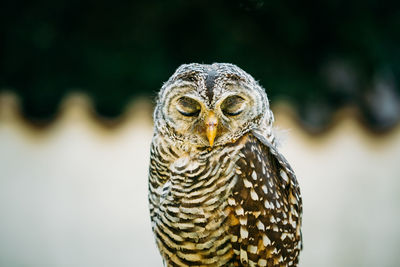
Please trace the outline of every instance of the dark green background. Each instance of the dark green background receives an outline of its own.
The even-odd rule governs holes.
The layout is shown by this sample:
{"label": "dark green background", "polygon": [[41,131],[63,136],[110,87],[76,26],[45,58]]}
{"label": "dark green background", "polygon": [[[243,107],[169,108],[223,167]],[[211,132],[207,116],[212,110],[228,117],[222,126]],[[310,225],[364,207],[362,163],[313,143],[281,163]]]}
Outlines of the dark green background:
{"label": "dark green background", "polygon": [[[312,130],[322,129],[328,124],[333,112],[344,106],[356,106],[363,114],[362,118],[375,130],[391,129],[399,120],[399,111],[400,43],[400,5],[398,1],[265,1],[108,1],[42,0],[38,1],[1,1],[0,9],[0,88],[15,91],[21,97],[25,116],[33,120],[49,120],[56,114],[61,98],[71,91],[83,91],[93,99],[97,112],[106,117],[117,117],[132,99],[139,95],[154,97],[160,87],[180,64],[194,62],[206,63],[219,62],[230,62],[236,64],[254,76],[266,89],[272,101],[282,97],[291,101],[299,113],[305,125]],[[389,112],[381,107],[387,104]]]}

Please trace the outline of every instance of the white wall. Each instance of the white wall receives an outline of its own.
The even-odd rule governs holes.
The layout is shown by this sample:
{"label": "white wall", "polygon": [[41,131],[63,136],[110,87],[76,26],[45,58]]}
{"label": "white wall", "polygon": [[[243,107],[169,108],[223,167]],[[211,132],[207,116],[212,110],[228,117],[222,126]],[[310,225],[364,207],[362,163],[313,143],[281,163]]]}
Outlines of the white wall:
{"label": "white wall", "polygon": [[[141,102],[128,111],[119,123],[109,129],[91,117],[87,103],[83,97],[72,97],[65,103],[58,119],[45,129],[33,129],[19,117],[12,96],[3,96],[0,100],[0,266],[12,267],[21,266],[161,266],[161,261],[153,241],[147,208],[147,173],[150,141],[152,133],[149,104]],[[277,125],[289,131],[281,150],[295,169],[301,185],[304,204],[304,214],[303,219],[304,249],[301,255],[301,266],[398,266],[400,242],[400,128],[382,136],[368,135],[355,121],[344,116],[328,134],[314,137],[305,133],[288,115],[287,109],[277,108]]]}

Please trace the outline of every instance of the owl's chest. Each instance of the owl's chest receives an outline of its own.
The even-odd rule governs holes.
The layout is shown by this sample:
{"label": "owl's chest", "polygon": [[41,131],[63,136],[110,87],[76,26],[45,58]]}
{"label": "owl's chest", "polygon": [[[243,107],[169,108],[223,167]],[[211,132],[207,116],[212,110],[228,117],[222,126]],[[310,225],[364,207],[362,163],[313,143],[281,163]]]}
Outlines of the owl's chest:
{"label": "owl's chest", "polygon": [[193,207],[209,209],[210,205],[215,204],[221,204],[232,189],[235,175],[237,156],[237,150],[221,149],[213,153],[184,154],[170,162],[169,169],[169,180],[165,186],[164,194],[165,200],[168,195],[170,201],[184,205],[189,205]]}
{"label": "owl's chest", "polygon": [[[160,237],[169,242],[159,242],[161,252],[167,254],[172,250],[182,262],[186,261],[211,264],[215,260],[214,264],[227,263],[233,255],[230,242],[231,236],[229,232],[229,215],[231,211],[228,200],[237,181],[236,164],[236,153],[221,150],[221,153],[210,155],[200,155],[194,158],[189,156],[180,157],[170,164],[169,168],[170,174],[169,180],[164,184],[157,213],[155,232],[161,232]],[[207,257],[209,262],[203,262]],[[222,255],[216,256],[223,251]]]}
{"label": "owl's chest", "polygon": [[160,201],[160,206],[171,209],[172,206],[176,211],[176,221],[183,221],[187,224],[192,223],[194,227],[204,227],[210,223],[220,220],[224,220],[226,216],[225,209],[228,204],[228,196],[232,193],[232,189],[236,183],[237,177],[236,173],[238,154],[237,149],[231,149],[221,148],[219,150],[194,154],[184,154],[171,161],[169,168],[169,180],[163,185]]}

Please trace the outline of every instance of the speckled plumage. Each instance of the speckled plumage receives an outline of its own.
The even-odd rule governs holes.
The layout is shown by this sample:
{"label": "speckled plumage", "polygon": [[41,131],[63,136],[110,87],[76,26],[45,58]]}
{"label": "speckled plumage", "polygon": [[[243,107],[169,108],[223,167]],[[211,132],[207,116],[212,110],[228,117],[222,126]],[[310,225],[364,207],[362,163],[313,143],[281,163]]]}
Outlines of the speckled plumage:
{"label": "speckled plumage", "polygon": [[[150,214],[157,245],[166,266],[296,266],[301,248],[301,221],[302,205],[299,187],[294,173],[285,159],[277,150],[272,130],[273,117],[265,92],[253,78],[235,65],[216,63],[211,65],[195,64],[182,65],[163,86],[159,94],[154,114],[155,128],[151,149],[149,189]],[[213,118],[216,125],[208,123],[209,118]],[[214,128],[212,137],[206,135]]]}

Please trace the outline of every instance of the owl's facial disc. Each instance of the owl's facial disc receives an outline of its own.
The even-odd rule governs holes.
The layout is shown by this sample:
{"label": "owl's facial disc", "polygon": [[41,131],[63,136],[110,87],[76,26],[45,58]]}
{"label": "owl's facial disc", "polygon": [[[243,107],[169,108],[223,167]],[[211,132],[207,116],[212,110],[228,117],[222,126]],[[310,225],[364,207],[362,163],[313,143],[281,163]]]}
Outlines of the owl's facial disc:
{"label": "owl's facial disc", "polygon": [[162,103],[157,110],[164,120],[167,125],[168,135],[173,141],[178,141],[190,146],[201,147],[214,147],[234,142],[258,125],[261,117],[264,113],[265,108],[264,103],[265,98],[262,91],[248,83],[227,77],[221,76],[222,78],[202,83],[202,78],[194,79],[196,82],[178,79],[168,86],[166,90],[161,95]]}
{"label": "owl's facial disc", "polygon": [[227,87],[221,94],[216,95],[215,100],[205,99],[192,87],[176,88],[176,90],[183,90],[179,93],[175,94],[167,101],[165,112],[170,115],[166,117],[168,123],[182,139],[181,140],[196,146],[205,147],[203,146],[213,147],[235,141],[242,136],[249,126],[248,122],[259,112],[257,111],[258,106],[255,100],[255,94],[240,86]]}

